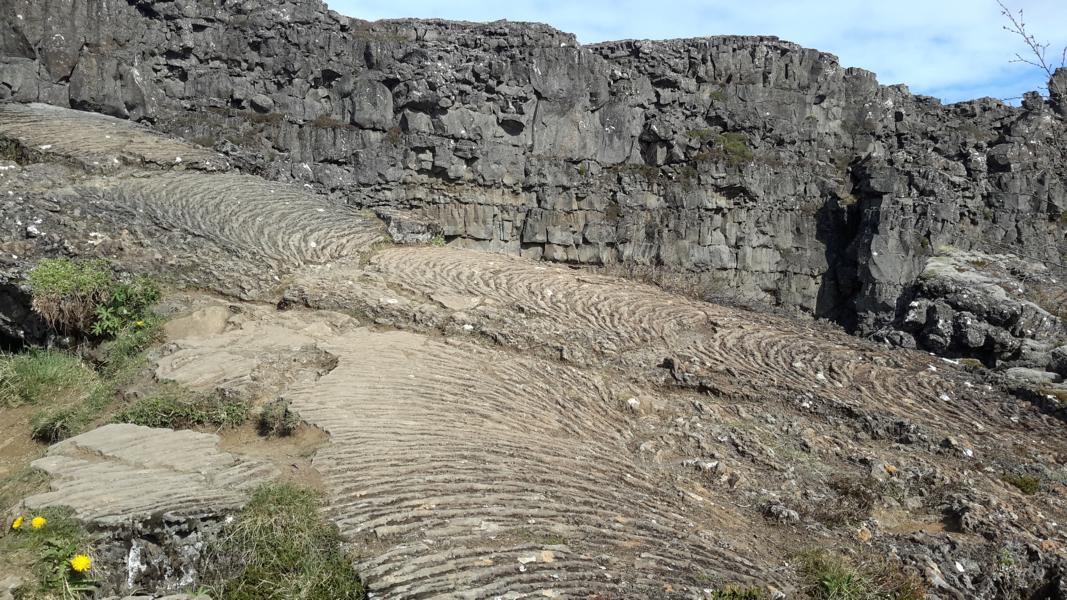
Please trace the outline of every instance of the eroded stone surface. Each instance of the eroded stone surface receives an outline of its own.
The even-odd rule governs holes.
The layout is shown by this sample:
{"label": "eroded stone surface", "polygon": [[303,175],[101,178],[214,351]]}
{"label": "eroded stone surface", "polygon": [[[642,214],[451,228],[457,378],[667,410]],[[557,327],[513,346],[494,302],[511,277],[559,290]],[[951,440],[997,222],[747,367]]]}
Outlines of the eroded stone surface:
{"label": "eroded stone surface", "polygon": [[52,478],[50,491],[28,497],[25,501],[26,507],[71,506],[80,519],[103,525],[134,524],[163,516],[180,518],[186,516],[229,512],[243,505],[249,488],[269,480],[276,472],[269,464],[218,451],[218,436],[190,431],[163,430],[126,424],[111,424],[53,445],[44,457],[33,462],[33,466],[47,472]]}
{"label": "eroded stone surface", "polygon": [[[452,248],[376,246],[374,221],[312,192],[288,186],[284,194],[262,194],[274,184],[250,175],[198,173],[142,165],[120,169],[105,179],[59,156],[41,154],[2,172],[14,209],[3,214],[5,270],[24,273],[41,255],[109,256],[120,267],[173,275],[178,282],[269,302],[197,301],[175,323],[156,363],[158,377],[240,394],[251,401],[287,399],[303,418],[331,434],[331,444],[314,457],[330,500],[326,513],[361,551],[358,566],[383,597],[582,595],[699,598],[711,587],[741,580],[794,592],[801,586],[794,551],[813,544],[899,558],[900,565],[950,596],[995,598],[1064,582],[1064,414],[1049,405],[1021,401],[979,376],[921,352],[885,349],[820,324],[709,304],[624,279],[532,260]],[[201,495],[235,503],[256,463],[214,449],[211,435],[172,433],[183,452],[160,454],[138,429],[119,429],[120,435],[91,434],[60,446],[41,462],[67,491],[42,495],[50,504],[77,499],[111,523],[179,501],[174,547],[196,546],[205,531],[187,519]],[[104,489],[96,472],[191,489],[197,493],[140,493],[137,483]],[[1043,493],[1026,497],[1003,479],[1011,473],[1040,477]],[[125,564],[133,543],[101,563]],[[98,507],[106,493],[119,495],[111,510]],[[1020,568],[1000,569],[1006,548]]]}

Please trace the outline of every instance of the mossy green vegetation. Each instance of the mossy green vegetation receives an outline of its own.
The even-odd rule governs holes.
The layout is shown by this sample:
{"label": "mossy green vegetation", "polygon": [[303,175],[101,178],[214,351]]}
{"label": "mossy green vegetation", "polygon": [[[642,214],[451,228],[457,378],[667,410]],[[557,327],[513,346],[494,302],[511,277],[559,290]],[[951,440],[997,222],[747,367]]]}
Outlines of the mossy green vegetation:
{"label": "mossy green vegetation", "polygon": [[114,421],[158,428],[187,429],[201,427],[233,428],[242,425],[248,418],[249,408],[244,402],[222,398],[217,395],[192,392],[174,383],[164,383],[130,407],[115,415]]}
{"label": "mossy green vegetation", "polygon": [[748,144],[747,139],[742,133],[734,132],[727,132],[718,136],[715,140],[715,147],[728,164],[736,166],[753,161],[754,155]]}
{"label": "mossy green vegetation", "polygon": [[1041,481],[1038,477],[1031,475],[1012,473],[1002,474],[1002,480],[1016,488],[1025,495],[1035,495],[1040,491]]}
{"label": "mossy green vegetation", "polygon": [[362,583],[342,545],[342,540],[335,526],[324,519],[320,513],[322,502],[320,494],[314,490],[289,483],[272,483],[260,487],[253,493],[249,503],[234,522],[227,527],[212,550],[215,572],[208,577],[214,581],[208,588],[212,597],[218,600],[285,600],[296,598],[307,600],[363,600],[366,596]]}

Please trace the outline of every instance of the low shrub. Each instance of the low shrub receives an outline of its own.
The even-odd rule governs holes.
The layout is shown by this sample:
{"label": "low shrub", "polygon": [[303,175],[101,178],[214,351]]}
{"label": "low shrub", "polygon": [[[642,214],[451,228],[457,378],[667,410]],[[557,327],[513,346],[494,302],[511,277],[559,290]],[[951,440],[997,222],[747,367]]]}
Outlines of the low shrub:
{"label": "low shrub", "polygon": [[152,305],[159,301],[161,295],[158,286],[148,278],[138,277],[128,282],[119,282],[112,286],[105,299],[98,303],[95,309],[95,319],[91,332],[97,336],[115,336],[128,329],[144,328],[150,318],[149,310]]}
{"label": "low shrub", "polygon": [[283,400],[276,400],[265,405],[260,412],[257,425],[257,429],[260,435],[267,437],[283,437],[291,435],[301,423],[299,417],[289,409],[289,403]]}
{"label": "low shrub", "polygon": [[1002,475],[1003,481],[1013,486],[1026,495],[1036,495],[1040,490],[1041,480],[1037,476],[1012,473]]}
{"label": "low shrub", "polygon": [[212,597],[218,600],[287,600],[293,598],[308,600],[363,600],[366,596],[361,582],[342,546],[342,541],[336,527],[321,517],[321,497],[316,491],[288,483],[271,483],[258,488],[238,518],[227,527],[212,550],[214,573],[210,573]]}
{"label": "low shrub", "polygon": [[830,527],[853,526],[869,518],[880,497],[880,484],[869,480],[838,475],[830,479],[827,486],[834,493],[826,498],[814,504],[809,510],[805,511],[806,515]]}

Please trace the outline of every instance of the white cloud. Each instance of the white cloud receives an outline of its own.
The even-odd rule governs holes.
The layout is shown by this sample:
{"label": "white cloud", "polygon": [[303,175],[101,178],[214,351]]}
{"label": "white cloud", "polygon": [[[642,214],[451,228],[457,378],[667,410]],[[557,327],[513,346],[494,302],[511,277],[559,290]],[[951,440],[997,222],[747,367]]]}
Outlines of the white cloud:
{"label": "white cloud", "polygon": [[[581,2],[557,0],[471,0],[446,3],[423,0],[330,0],[331,7],[350,16],[371,20],[402,17],[433,17],[480,21],[501,19],[544,22],[577,35],[582,43],[631,38],[659,39],[731,34],[772,35],[838,55],[844,65],[861,67],[878,73],[881,83],[905,83],[914,91],[953,101],[981,96],[1010,97],[1044,86],[1046,77],[1034,67],[1009,62],[1015,53],[1026,50],[1019,38],[1001,29],[1005,22],[994,0],[753,0],[742,2],[735,0],[586,0]],[[1053,42],[1048,54],[1058,62],[1060,49],[1067,45],[1067,3],[1060,0],[1007,0],[1015,8],[1023,8],[1028,26],[1038,39]]]}

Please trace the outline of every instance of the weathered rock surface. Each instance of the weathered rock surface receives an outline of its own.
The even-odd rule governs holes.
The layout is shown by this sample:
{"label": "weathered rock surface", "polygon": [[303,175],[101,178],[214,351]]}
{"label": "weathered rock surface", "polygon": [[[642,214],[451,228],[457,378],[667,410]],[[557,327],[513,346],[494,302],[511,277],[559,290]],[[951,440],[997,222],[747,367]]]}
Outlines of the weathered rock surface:
{"label": "weathered rock surface", "polygon": [[270,478],[273,468],[253,460],[245,460],[217,449],[218,436],[186,431],[161,430],[125,424],[116,424],[102,427],[50,447],[46,456],[34,462],[33,466],[52,475],[52,491],[29,497],[25,502],[30,509],[60,504],[73,507],[78,517],[103,524],[134,523],[163,515],[179,517],[204,512],[219,512],[241,506],[246,498],[243,490]]}
{"label": "weathered rock surface", "polygon": [[709,285],[728,287],[838,321],[864,334],[897,324],[907,311],[908,295],[934,248],[944,244],[1064,264],[1065,170],[1064,78],[1062,70],[1051,80],[1049,102],[1030,95],[1019,109],[989,98],[947,106],[897,86],[882,88],[868,71],[842,68],[835,57],[772,38],[725,37],[661,42],[625,41],[582,47],[569,35],[541,25],[506,22],[483,24],[404,20],[370,23],[337,15],[315,0],[237,3],[148,0],[104,4],[94,0],[15,0],[2,17],[0,97],[75,107],[138,120],[227,151],[231,159],[275,178],[311,183],[358,205],[412,209],[440,224],[441,233],[455,244],[576,263],[633,262],[696,273]]}
{"label": "weathered rock surface", "polygon": [[[792,595],[802,586],[794,561],[797,550],[818,545],[878,557],[927,581],[932,597],[993,599],[1067,594],[1067,451],[1062,406],[1010,396],[993,380],[920,352],[878,346],[821,324],[713,305],[619,278],[532,260],[535,256],[579,261],[596,246],[578,240],[567,219],[604,211],[636,225],[639,235],[619,243],[617,228],[601,229],[603,249],[640,261],[658,255],[707,211],[723,220],[706,231],[724,257],[749,256],[718,274],[760,289],[833,279],[855,299],[915,292],[901,264],[927,269],[926,256],[883,257],[869,270],[890,278],[866,289],[830,266],[780,282],[775,271],[752,270],[786,234],[808,246],[811,222],[772,194],[754,195],[756,171],[785,186],[830,166],[782,168],[756,158],[764,132],[747,131],[751,162],[734,136],[720,135],[717,117],[691,133],[707,160],[665,158],[647,158],[643,127],[624,157],[627,119],[668,113],[673,100],[631,106],[625,87],[649,85],[657,97],[710,92],[702,83],[652,77],[670,47],[707,47],[710,70],[726,45],[739,64],[760,64],[759,76],[717,82],[743,99],[812,81],[826,87],[825,107],[850,106],[835,84],[851,81],[863,96],[884,94],[947,119],[952,110],[879,87],[863,73],[832,73],[820,54],[779,42],[738,38],[658,44],[626,43],[578,50],[570,37],[539,26],[400,22],[365,26],[375,43],[329,32],[361,26],[303,4],[145,2],[80,5],[100,10],[70,36],[101,35],[125,18],[133,32],[103,60],[91,43],[71,56],[40,51],[36,34],[3,46],[33,57],[10,63],[107,70],[148,39],[167,49],[172,28],[189,37],[181,53],[146,54],[128,80],[145,83],[145,103],[119,78],[97,82],[84,74],[43,87],[131,117],[150,109],[158,127],[175,127],[170,119],[216,95],[205,88],[200,53],[220,52],[197,35],[237,43],[254,32],[259,77],[287,77],[285,86],[247,89],[248,115],[188,111],[204,129],[255,134],[227,146],[228,164],[116,158],[103,174],[88,156],[115,156],[107,137],[115,120],[28,105],[0,107],[0,134],[13,150],[0,175],[0,253],[3,271],[15,281],[41,256],[104,256],[126,269],[167,274],[176,283],[258,302],[209,302],[172,323],[156,375],[205,389],[260,393],[276,389],[305,420],[331,433],[331,443],[313,459],[329,498],[326,514],[360,550],[358,562],[372,592],[388,598],[570,596],[702,598],[726,583],[769,584]],[[85,481],[80,471],[114,470],[122,483],[133,473],[239,504],[255,462],[218,451],[211,435],[174,433],[183,452],[152,453],[138,430],[104,430],[59,447],[41,462],[60,477],[47,503],[84,503],[86,517],[122,523],[122,515],[171,514],[157,493],[135,496],[136,486],[115,485],[116,509],[100,509],[101,481]],[[876,249],[912,234],[879,219],[904,206],[926,211],[926,201],[902,202],[923,179],[863,159],[856,208],[843,194],[829,213]],[[453,60],[466,54],[509,59],[491,85],[530,85],[534,105],[490,125],[456,88],[397,90],[404,85],[451,80]],[[479,164],[493,127],[525,140],[513,151],[525,164],[514,184],[447,179],[462,174],[449,156]],[[340,70],[305,84],[346,91],[333,117],[320,118],[287,94],[303,69],[322,69],[321,55],[296,53],[292,44],[330,47]],[[456,248],[381,247],[378,239],[442,233],[454,244],[504,249],[504,208],[521,218],[517,257]],[[416,169],[399,168],[402,181],[357,177],[378,160],[396,165],[381,140],[403,147],[421,130],[436,146],[419,148]],[[157,556],[198,543],[195,498],[176,493],[182,525],[152,524],[178,541],[151,549]],[[656,194],[691,164],[715,209]],[[605,205],[558,205],[571,172],[605,178],[581,189],[611,191]],[[917,152],[937,131],[896,136],[893,168],[941,155]],[[194,147],[128,123],[124,132],[162,157]],[[330,144],[299,147],[338,150],[332,159],[291,164],[300,136],[323,136]],[[385,224],[313,189],[318,185],[378,203]],[[1048,108],[1030,98],[1026,110],[988,103],[992,115],[1024,119]],[[1036,144],[1009,178],[1042,166],[1052,151]],[[1038,477],[1041,493],[1025,496],[1004,479],[1010,473]],[[250,153],[263,135],[282,153],[260,160]],[[250,168],[275,177],[304,177],[307,186],[272,182],[243,171]],[[1042,231],[1047,221],[1016,222],[1008,210],[1012,233]],[[421,68],[400,80],[375,76],[403,63]],[[389,111],[402,119],[400,132],[378,131]],[[147,69],[180,59],[186,76]],[[927,299],[948,304],[952,289],[930,287]],[[101,562],[127,565],[132,543]],[[936,225],[943,232],[955,228],[951,206]],[[843,247],[860,265],[862,243],[850,241]],[[66,129],[48,129],[49,115],[63,115]],[[745,117],[762,124],[767,101]],[[354,179],[330,184],[317,171]],[[84,139],[84,153],[60,137]],[[935,181],[949,171],[919,171]],[[745,209],[752,227],[733,221]],[[607,67],[607,91],[596,76]],[[899,123],[918,127],[908,111]]]}

